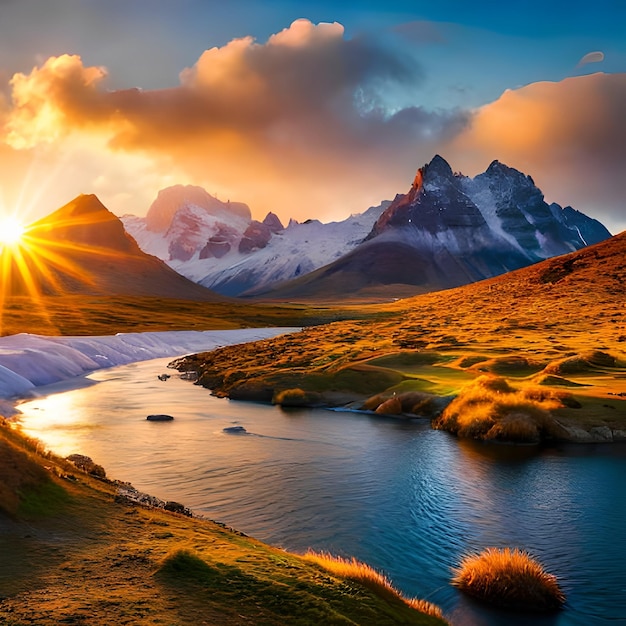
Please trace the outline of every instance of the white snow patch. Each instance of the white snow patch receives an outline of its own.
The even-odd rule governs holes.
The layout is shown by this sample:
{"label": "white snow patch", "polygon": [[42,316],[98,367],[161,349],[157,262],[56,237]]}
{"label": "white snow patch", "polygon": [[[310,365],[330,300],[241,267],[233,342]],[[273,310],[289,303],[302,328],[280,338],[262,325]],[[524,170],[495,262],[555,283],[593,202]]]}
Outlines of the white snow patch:
{"label": "white snow patch", "polygon": [[114,336],[53,337],[30,334],[20,334],[0,338],[0,400],[22,397],[32,394],[36,387],[83,375],[98,369],[145,360],[211,350],[223,346],[260,340],[299,330],[298,328],[272,327],[213,331],[177,331],[134,333],[121,333]]}

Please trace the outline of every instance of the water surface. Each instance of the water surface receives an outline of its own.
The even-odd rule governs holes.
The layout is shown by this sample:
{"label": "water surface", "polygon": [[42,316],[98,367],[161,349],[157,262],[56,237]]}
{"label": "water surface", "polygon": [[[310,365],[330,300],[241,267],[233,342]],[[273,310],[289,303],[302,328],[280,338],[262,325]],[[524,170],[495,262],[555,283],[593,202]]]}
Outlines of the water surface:
{"label": "water surface", "polygon": [[[626,452],[624,446],[574,446],[538,451],[531,447],[487,446],[460,441],[421,422],[403,422],[366,415],[318,410],[284,411],[276,407],[214,399],[207,390],[179,379],[177,373],[164,383],[156,379],[170,359],[161,359],[95,372],[78,388],[22,403],[24,429],[59,454],[84,453],[105,467],[109,476],[132,482],[135,487],[164,499],[171,499],[269,543],[299,552],[311,548],[357,557],[386,572],[404,593],[438,603],[456,626],[543,624],[553,626],[626,624]],[[449,585],[450,571],[464,552],[489,546],[525,548],[561,579],[568,601],[565,610],[550,618],[518,617],[487,609],[467,599]],[[148,422],[147,414],[166,413],[176,417],[173,422]],[[224,428],[243,425],[248,434],[226,434]],[[41,388],[43,394],[58,390]]]}

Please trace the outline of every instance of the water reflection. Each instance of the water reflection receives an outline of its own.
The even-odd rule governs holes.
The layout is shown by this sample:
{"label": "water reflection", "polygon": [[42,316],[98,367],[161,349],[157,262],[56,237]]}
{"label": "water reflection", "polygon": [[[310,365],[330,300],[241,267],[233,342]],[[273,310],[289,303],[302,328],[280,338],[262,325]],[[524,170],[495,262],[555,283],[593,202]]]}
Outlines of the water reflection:
{"label": "water reflection", "polygon": [[[24,429],[60,454],[85,453],[104,466],[110,476],[131,481],[137,488],[165,499],[173,499],[263,540],[298,552],[311,548],[355,556],[386,572],[406,594],[426,598],[440,604],[458,626],[537,624],[561,626],[615,624],[626,615],[626,544],[622,524],[626,517],[625,454],[616,446],[610,455],[579,455],[579,448],[542,451],[527,447],[493,447],[460,441],[421,422],[405,423],[372,416],[309,410],[283,412],[273,407],[216,400],[206,390],[174,377],[164,382],[157,379],[167,363],[167,359],[96,372],[92,377],[100,384],[22,404]],[[487,546],[527,548],[561,579],[569,599],[565,611],[551,618],[517,618],[485,608],[465,598],[449,585],[450,570],[467,550],[479,550]],[[174,415],[174,422],[148,422],[147,414],[166,413]],[[222,432],[234,424],[245,428],[250,435],[236,436]]]}

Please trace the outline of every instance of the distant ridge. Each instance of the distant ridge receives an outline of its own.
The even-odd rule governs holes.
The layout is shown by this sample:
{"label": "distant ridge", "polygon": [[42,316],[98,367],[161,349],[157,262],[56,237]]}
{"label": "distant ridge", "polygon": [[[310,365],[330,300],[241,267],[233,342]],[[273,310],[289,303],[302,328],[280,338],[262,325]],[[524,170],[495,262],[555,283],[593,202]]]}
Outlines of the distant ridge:
{"label": "distant ridge", "polygon": [[473,178],[454,173],[446,160],[437,154],[430,162],[419,169],[407,194],[399,194],[377,220],[363,242],[343,257],[305,276],[265,289],[252,289],[244,294],[272,299],[325,299],[329,297],[384,292],[390,297],[406,297],[408,285],[414,294],[456,287],[502,274],[554,256],[565,254],[606,239],[612,235],[601,223],[569,207],[563,208],[555,203],[548,205],[531,177],[494,160],[485,172]]}
{"label": "distant ridge", "polygon": [[4,295],[108,295],[153,296],[208,301],[224,300],[223,298],[179,275],[160,260],[143,252],[131,236],[127,234],[120,220],[105,207],[95,195],[81,195],[53,213],[29,226],[20,247],[15,251],[4,249],[2,262],[5,269],[3,288]]}

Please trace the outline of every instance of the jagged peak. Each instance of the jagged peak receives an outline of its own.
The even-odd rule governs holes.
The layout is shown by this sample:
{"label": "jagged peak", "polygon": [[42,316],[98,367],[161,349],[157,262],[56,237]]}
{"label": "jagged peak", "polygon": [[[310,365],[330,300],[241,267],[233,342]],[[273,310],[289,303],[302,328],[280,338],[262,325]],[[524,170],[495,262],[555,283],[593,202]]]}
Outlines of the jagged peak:
{"label": "jagged peak", "polygon": [[442,179],[451,179],[454,175],[452,169],[446,160],[437,153],[431,160],[431,161],[418,169],[409,192],[404,201],[412,202],[423,187],[425,183],[439,181]]}
{"label": "jagged peak", "polygon": [[503,175],[520,179],[524,179],[534,186],[535,186],[534,181],[530,175],[527,175],[520,171],[503,163],[496,159],[491,162],[485,173],[491,176],[498,175]]}
{"label": "jagged peak", "polygon": [[453,174],[452,170],[448,162],[442,157],[437,153],[431,160],[424,168],[426,172],[432,173],[436,173],[448,176],[452,176]]}
{"label": "jagged peak", "polygon": [[279,217],[274,213],[270,211],[263,220],[263,224],[267,225],[271,231],[275,233],[284,230],[284,227]]}

